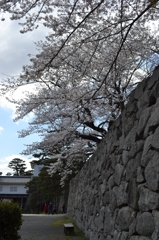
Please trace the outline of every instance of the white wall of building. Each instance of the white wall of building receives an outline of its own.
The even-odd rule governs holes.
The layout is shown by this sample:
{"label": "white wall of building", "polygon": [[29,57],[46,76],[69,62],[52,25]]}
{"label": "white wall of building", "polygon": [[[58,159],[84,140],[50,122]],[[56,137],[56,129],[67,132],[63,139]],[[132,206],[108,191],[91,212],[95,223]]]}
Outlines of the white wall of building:
{"label": "white wall of building", "polygon": [[0,177],[0,195],[3,194],[27,194],[27,187],[26,189],[25,184],[31,180],[31,178],[29,177]]}
{"label": "white wall of building", "polygon": [[11,185],[0,185],[0,194],[27,194],[27,191],[26,193],[27,189],[23,186],[25,185],[18,185],[15,184]]}
{"label": "white wall of building", "polygon": [[36,165],[35,163],[34,168],[34,176],[38,176],[40,172],[40,171],[43,167],[43,165]]}

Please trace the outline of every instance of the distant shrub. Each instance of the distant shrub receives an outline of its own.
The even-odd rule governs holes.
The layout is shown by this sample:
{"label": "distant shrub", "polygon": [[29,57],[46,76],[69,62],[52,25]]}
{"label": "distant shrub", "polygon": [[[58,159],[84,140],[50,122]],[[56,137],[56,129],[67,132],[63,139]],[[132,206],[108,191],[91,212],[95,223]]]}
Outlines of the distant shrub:
{"label": "distant shrub", "polygon": [[18,234],[18,230],[19,230],[22,223],[21,209],[18,204],[10,202],[0,202],[0,240],[16,240],[20,239],[20,236]]}

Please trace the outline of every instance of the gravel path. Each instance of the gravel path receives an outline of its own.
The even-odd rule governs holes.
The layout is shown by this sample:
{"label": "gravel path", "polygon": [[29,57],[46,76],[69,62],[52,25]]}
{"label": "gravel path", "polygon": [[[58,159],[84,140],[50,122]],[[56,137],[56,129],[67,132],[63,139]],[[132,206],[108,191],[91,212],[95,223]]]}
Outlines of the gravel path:
{"label": "gravel path", "polygon": [[[58,219],[59,219],[63,218],[64,214],[48,215],[38,214],[40,215],[34,214],[24,214],[22,218],[23,220],[23,222],[20,230],[19,233],[21,237],[21,240],[66,240],[68,239],[66,235],[65,237],[63,225],[55,228],[53,228],[52,223]],[[71,240],[79,240],[82,238],[75,236],[73,236],[72,235]]]}

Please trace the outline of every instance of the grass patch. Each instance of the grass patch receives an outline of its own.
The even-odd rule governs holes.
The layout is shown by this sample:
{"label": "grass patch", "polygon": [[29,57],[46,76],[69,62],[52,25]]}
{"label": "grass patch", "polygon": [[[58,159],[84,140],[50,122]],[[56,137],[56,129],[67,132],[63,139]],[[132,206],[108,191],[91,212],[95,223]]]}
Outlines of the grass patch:
{"label": "grass patch", "polygon": [[74,226],[74,235],[70,235],[68,236],[69,235],[66,236],[63,232],[63,236],[65,236],[66,240],[71,240],[75,239],[84,240],[88,240],[84,235],[82,231],[78,228],[74,222],[69,219],[65,214],[62,218],[60,216],[60,219],[55,220],[52,225],[54,227],[52,228],[57,228],[57,229],[62,227],[63,230],[63,224],[68,223],[72,223]]}

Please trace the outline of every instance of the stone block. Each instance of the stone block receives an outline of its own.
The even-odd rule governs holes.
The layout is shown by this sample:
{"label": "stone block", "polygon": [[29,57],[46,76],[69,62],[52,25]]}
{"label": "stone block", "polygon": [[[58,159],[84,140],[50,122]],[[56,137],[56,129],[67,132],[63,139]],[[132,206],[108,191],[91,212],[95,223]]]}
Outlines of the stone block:
{"label": "stone block", "polygon": [[156,99],[159,97],[158,95],[159,91],[159,81],[157,81],[153,87],[151,91],[151,95],[150,96]]}
{"label": "stone block", "polygon": [[118,224],[118,229],[121,231],[129,231],[129,227],[133,221],[135,217],[135,213],[132,208],[131,208],[127,206],[126,206],[124,207],[123,207],[120,209],[119,210],[116,221],[117,226]]}
{"label": "stone block", "polygon": [[126,166],[126,171],[125,169],[126,175],[126,181],[128,181],[132,178],[136,177],[137,175],[137,170],[141,163],[141,160],[142,152],[139,152],[134,158],[129,160]]}
{"label": "stone block", "polygon": [[124,168],[124,166],[120,164],[117,164],[115,167],[114,172],[115,170],[114,175],[114,180],[117,185],[119,185],[121,181]]}
{"label": "stone block", "polygon": [[131,144],[131,147],[129,152],[128,153],[129,159],[134,158],[136,155],[138,153],[142,151],[143,151],[144,144],[144,140],[141,140],[137,141]]}
{"label": "stone block", "polygon": [[117,201],[116,196],[113,190],[110,190],[109,193],[109,204],[111,213],[115,213],[114,212],[117,206]]}
{"label": "stone block", "polygon": [[155,229],[155,225],[154,218],[150,212],[144,212],[137,218],[137,222],[136,229],[137,233],[141,235],[142,236],[148,236],[150,237],[153,233]]}
{"label": "stone block", "polygon": [[[154,136],[150,135],[152,136],[147,137],[145,141],[143,150],[141,158],[141,164],[142,166],[146,166],[146,165],[149,161],[153,155],[153,151],[152,153],[148,151],[152,150],[151,149],[152,137]],[[149,155],[150,153],[150,157]]]}
{"label": "stone block", "polygon": [[113,188],[113,191],[116,197],[117,208],[118,207],[119,207],[127,204],[128,200],[128,195],[126,189],[127,191],[127,183],[125,182],[123,182],[119,185],[121,186],[117,186]]}
{"label": "stone block", "polygon": [[105,240],[105,239],[109,240],[113,240],[113,237],[110,235],[108,235],[107,238],[103,239]]}
{"label": "stone block", "polygon": [[[132,146],[136,140],[137,123],[137,121],[135,125],[133,122],[133,126],[131,130],[127,135],[124,140],[124,144],[123,149],[129,151],[130,151],[130,150]],[[127,121],[127,122],[125,122],[125,125],[128,125],[130,124],[127,124],[128,120]]]}
{"label": "stone block", "polygon": [[153,190],[154,191],[159,191],[159,153],[155,151],[154,150],[154,154],[151,159],[148,163],[145,169],[145,178],[149,189]]}
{"label": "stone block", "polygon": [[144,174],[143,176],[143,171],[140,165],[137,169],[137,176],[136,181],[137,183],[141,183],[145,181]]}
{"label": "stone block", "polygon": [[129,151],[125,150],[123,150],[122,155],[122,162],[124,166],[125,166],[129,159]]}
{"label": "stone block", "polygon": [[[150,237],[143,236],[135,235],[133,236],[131,236],[129,240],[152,240],[152,238]],[[154,239],[153,238],[153,240],[154,240]]]}
{"label": "stone block", "polygon": [[155,231],[153,232],[152,239],[154,240],[158,240],[159,238],[159,211],[158,210],[154,210],[153,209],[152,214],[154,218],[155,224]]}
{"label": "stone block", "polygon": [[115,227],[115,223],[109,208],[107,207],[105,210],[104,226],[104,231],[106,234],[110,234],[113,235],[114,233]]}
{"label": "stone block", "polygon": [[155,224],[155,229],[158,229],[159,231],[159,211],[158,210],[154,210],[153,209],[152,214],[154,218]]}
{"label": "stone block", "polygon": [[144,88],[145,82],[143,81],[139,83],[137,87],[133,92],[133,95],[135,100],[139,100],[139,99],[142,95],[144,91]]}
{"label": "stone block", "polygon": [[98,238],[98,234],[96,233],[91,232],[90,237],[89,239],[93,240],[97,240]]}
{"label": "stone block", "polygon": [[144,139],[143,135],[144,133],[144,131],[146,127],[146,125],[150,117],[152,109],[151,107],[147,108],[142,112],[142,113],[139,120],[137,130],[137,138],[140,139]]}
{"label": "stone block", "polygon": [[106,192],[107,188],[105,179],[104,178],[102,185],[101,183],[100,188],[102,195]]}
{"label": "stone block", "polygon": [[116,230],[115,229],[113,236],[114,236],[113,240],[120,240],[121,238],[120,239],[121,235],[121,232]]}
{"label": "stone block", "polygon": [[152,237],[151,239],[156,240],[158,240],[159,238],[159,230],[157,229],[153,232]]}
{"label": "stone block", "polygon": [[128,238],[128,232],[123,232],[125,231],[121,232],[116,232],[114,235],[114,236],[113,240],[127,240]]}
{"label": "stone block", "polygon": [[136,233],[136,225],[137,221],[135,218],[131,224],[130,223],[129,230],[129,236],[130,236]]}
{"label": "stone block", "polygon": [[127,201],[129,206],[133,208],[134,209],[138,209],[138,204],[139,194],[136,182],[136,180],[137,179],[134,178],[130,179],[130,180],[128,184],[128,201]]}
{"label": "stone block", "polygon": [[115,185],[114,176],[114,175],[113,175],[109,177],[108,182],[108,187],[110,191]]}
{"label": "stone block", "polygon": [[149,102],[150,90],[145,90],[147,91],[144,91],[142,95],[138,101],[137,104],[137,108],[139,109],[140,113],[141,114],[143,110],[147,108],[149,106]]}
{"label": "stone block", "polygon": [[139,184],[139,200],[138,205],[139,203],[139,209],[142,211],[148,211],[156,209],[159,207],[159,194],[155,192],[151,191],[142,185],[140,186]]}
{"label": "stone block", "polygon": [[105,207],[108,203],[109,205],[109,191],[107,191],[104,193],[103,200],[103,204]]}
{"label": "stone block", "polygon": [[150,136],[152,136],[151,140],[150,147],[158,151],[159,151],[159,143],[158,145],[159,141],[159,125],[155,130],[153,135]]}
{"label": "stone block", "polygon": [[145,138],[149,135],[153,134],[153,133],[157,127],[158,125],[159,127],[159,116],[158,118],[159,110],[159,100],[155,105],[155,106],[148,108],[151,109],[151,114],[145,127],[144,132],[144,138]]}
{"label": "stone block", "polygon": [[[142,154],[141,161],[141,165],[142,167],[146,167],[149,162],[154,158],[157,159],[159,155],[159,153],[158,153],[154,150],[148,150],[146,154]],[[151,138],[150,139],[151,141]]]}

